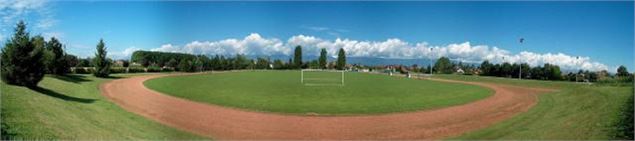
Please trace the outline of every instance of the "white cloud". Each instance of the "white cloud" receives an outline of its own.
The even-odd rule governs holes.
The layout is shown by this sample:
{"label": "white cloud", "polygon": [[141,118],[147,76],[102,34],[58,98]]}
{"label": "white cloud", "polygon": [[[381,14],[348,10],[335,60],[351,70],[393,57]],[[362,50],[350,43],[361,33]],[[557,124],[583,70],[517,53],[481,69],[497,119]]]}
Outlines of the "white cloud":
{"label": "white cloud", "polygon": [[136,51],[141,50],[141,48],[138,48],[134,46],[130,46],[132,47],[127,48],[122,51],[117,51],[109,53],[108,56],[114,59],[130,59],[131,55]]}
{"label": "white cloud", "polygon": [[[42,33],[43,36],[47,38],[54,37],[60,38],[64,33],[56,31],[51,31],[51,27],[55,26],[59,22],[54,16],[54,11],[52,10],[48,0],[0,0],[0,30],[1,28],[0,34],[5,35],[0,40],[6,40],[3,38],[8,38],[7,36],[11,34],[15,25],[18,21],[23,20],[27,23],[29,29],[35,29],[36,34]],[[0,41],[1,43],[5,41]]]}
{"label": "white cloud", "polygon": [[58,39],[59,40],[60,40],[64,37],[64,33],[60,32],[44,32],[46,33],[42,33],[42,36],[46,39],[51,39],[49,38],[54,37]]}
{"label": "white cloud", "polygon": [[48,29],[53,26],[58,22],[57,20],[52,18],[53,17],[46,17],[40,20],[39,21],[36,25],[37,28],[44,29]]}
{"label": "white cloud", "polygon": [[210,55],[219,54],[230,55],[235,54],[258,55],[291,55],[294,47],[299,45],[303,47],[303,54],[307,55],[318,56],[320,49],[325,48],[331,57],[335,57],[337,52],[341,48],[345,48],[348,57],[369,57],[386,58],[409,59],[436,59],[442,56],[448,57],[453,60],[474,63],[479,63],[486,60],[496,63],[508,62],[513,63],[523,62],[533,66],[543,65],[545,63],[555,64],[566,70],[573,70],[582,69],[595,71],[608,69],[608,66],[592,60],[588,57],[578,57],[561,53],[547,53],[543,54],[525,51],[518,54],[513,54],[506,50],[485,45],[473,45],[469,42],[451,44],[439,46],[432,46],[425,42],[415,43],[411,43],[395,38],[388,39],[384,41],[363,41],[338,38],[334,40],[327,40],[312,36],[302,35],[291,36],[285,43],[276,38],[264,38],[255,32],[242,39],[228,39],[217,41],[194,41],[181,47],[170,44],[166,44],[151,51],[179,52],[197,54],[205,54]]}
{"label": "white cloud", "polygon": [[223,54],[227,55],[234,54],[259,55],[283,55],[287,54],[291,51],[288,47],[284,46],[283,42],[277,39],[273,38],[268,39],[266,38],[262,38],[258,33],[253,33],[242,39],[228,39],[217,41],[209,42],[211,41],[195,41],[187,44],[183,47],[180,47],[169,44],[163,45],[160,48],[152,49],[154,51],[179,52],[195,54]]}
{"label": "white cloud", "polygon": [[151,51],[155,51],[168,52],[182,52],[180,48],[176,46],[174,46],[171,44],[165,44],[158,48],[151,49]]}
{"label": "white cloud", "polygon": [[[19,20],[27,15],[34,13],[49,21],[47,23],[53,23],[51,18],[49,18],[50,12],[46,6],[48,1],[40,0],[5,0],[0,2],[0,16],[2,19],[3,25],[13,25],[18,20]],[[45,26],[49,26],[47,25],[45,24]]]}

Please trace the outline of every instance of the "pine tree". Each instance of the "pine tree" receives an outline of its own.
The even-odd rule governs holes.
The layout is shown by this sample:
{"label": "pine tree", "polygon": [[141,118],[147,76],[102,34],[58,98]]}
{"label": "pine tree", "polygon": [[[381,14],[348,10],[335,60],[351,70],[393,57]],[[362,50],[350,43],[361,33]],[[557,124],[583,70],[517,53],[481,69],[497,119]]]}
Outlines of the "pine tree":
{"label": "pine tree", "polygon": [[302,64],[302,50],[301,46],[296,46],[295,50],[294,59],[294,64],[293,64],[295,68],[301,68]]}
{"label": "pine tree", "polygon": [[325,48],[322,48],[320,54],[319,61],[318,65],[319,63],[319,67],[317,68],[324,69],[326,68],[327,58],[327,52]]}
{"label": "pine tree", "polygon": [[108,77],[110,72],[110,65],[111,65],[106,56],[107,56],[107,53],[105,45],[102,38],[100,40],[96,47],[97,51],[96,55],[93,61],[93,65],[95,68],[94,76],[99,77]]}
{"label": "pine tree", "polygon": [[340,48],[339,52],[338,50],[338,55],[336,67],[339,70],[343,70],[345,68],[346,62],[345,50],[342,48]]}
{"label": "pine tree", "polygon": [[3,81],[8,84],[24,86],[31,88],[37,87],[37,83],[43,79],[45,69],[43,62],[43,45],[37,46],[34,43],[35,40],[30,38],[29,34],[26,30],[26,25],[23,21],[19,21],[15,29],[15,33],[11,39],[7,42],[2,50],[1,57],[1,70],[0,76]]}

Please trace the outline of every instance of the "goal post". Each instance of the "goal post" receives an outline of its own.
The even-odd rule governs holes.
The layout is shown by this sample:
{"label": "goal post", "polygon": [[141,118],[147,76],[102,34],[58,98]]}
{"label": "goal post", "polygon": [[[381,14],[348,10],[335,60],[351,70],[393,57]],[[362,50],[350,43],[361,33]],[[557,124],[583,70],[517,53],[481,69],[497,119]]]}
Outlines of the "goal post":
{"label": "goal post", "polygon": [[327,85],[336,86],[344,86],[345,82],[345,71],[339,70],[335,70],[313,69],[304,69],[302,70],[301,71],[301,78],[300,80],[303,85],[308,86],[329,86]]}

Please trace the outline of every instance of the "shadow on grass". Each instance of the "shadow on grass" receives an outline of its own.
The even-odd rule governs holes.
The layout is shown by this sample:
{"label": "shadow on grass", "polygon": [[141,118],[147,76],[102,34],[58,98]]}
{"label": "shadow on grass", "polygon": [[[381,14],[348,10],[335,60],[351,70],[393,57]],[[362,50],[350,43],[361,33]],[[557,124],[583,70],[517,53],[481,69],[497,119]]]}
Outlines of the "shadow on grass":
{"label": "shadow on grass", "polygon": [[39,87],[35,87],[33,88],[28,88],[30,89],[46,95],[57,98],[67,101],[77,102],[82,103],[92,103],[96,101],[98,99],[90,99],[73,97],[62,94],[59,93],[45,88]]}
{"label": "shadow on grass", "polygon": [[60,80],[74,83],[78,83],[91,81],[93,80],[86,79],[86,76],[82,75],[73,74],[70,74],[66,75],[53,75],[52,77]]}

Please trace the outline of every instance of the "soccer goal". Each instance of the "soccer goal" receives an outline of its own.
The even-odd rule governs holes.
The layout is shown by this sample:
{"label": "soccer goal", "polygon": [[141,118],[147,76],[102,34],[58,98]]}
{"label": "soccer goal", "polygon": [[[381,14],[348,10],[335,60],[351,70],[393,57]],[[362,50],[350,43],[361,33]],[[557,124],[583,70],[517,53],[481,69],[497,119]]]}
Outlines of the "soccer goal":
{"label": "soccer goal", "polygon": [[345,72],[340,70],[331,70],[311,69],[305,69],[301,70],[301,83],[306,86],[344,86],[344,85],[345,75],[344,77]]}

